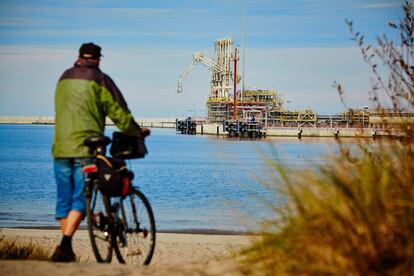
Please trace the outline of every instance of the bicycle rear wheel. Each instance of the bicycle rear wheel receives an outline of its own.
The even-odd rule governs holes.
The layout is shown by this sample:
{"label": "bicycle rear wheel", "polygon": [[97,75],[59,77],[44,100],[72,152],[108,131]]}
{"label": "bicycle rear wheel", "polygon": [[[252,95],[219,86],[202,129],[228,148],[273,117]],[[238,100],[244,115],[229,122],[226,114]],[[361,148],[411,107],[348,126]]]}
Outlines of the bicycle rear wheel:
{"label": "bicycle rear wheel", "polygon": [[113,246],[111,230],[109,206],[110,206],[110,199],[100,193],[96,185],[90,192],[90,196],[86,196],[86,210],[88,230],[93,251],[97,262],[101,262],[110,263],[112,258],[112,252]]}
{"label": "bicycle rear wheel", "polygon": [[121,217],[119,222],[116,240],[117,242],[114,248],[116,256],[120,263],[147,265],[151,262],[155,246],[156,235],[155,222],[153,212],[149,202],[142,192],[134,189],[129,196],[122,200],[121,205]]}

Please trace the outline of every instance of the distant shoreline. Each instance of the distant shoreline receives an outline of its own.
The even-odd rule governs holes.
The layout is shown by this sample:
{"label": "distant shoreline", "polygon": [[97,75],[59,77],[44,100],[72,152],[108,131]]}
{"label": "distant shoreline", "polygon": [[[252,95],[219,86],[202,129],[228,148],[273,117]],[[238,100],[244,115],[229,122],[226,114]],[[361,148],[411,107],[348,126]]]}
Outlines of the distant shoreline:
{"label": "distant shoreline", "polygon": [[[32,125],[54,125],[55,117],[45,116],[0,116],[0,124],[16,124],[25,125],[23,124]],[[176,118],[161,117],[157,117],[141,118],[136,117],[135,120],[140,125],[144,127],[165,128],[176,128]],[[108,117],[105,125],[115,125]]]}

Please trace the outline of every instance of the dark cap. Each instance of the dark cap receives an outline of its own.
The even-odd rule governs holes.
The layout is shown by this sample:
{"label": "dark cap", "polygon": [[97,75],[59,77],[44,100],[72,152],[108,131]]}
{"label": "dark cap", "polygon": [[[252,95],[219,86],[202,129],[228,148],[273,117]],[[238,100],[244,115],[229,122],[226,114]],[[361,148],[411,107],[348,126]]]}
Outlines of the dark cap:
{"label": "dark cap", "polygon": [[79,52],[79,56],[80,58],[91,59],[96,59],[102,56],[101,53],[101,47],[93,43],[85,43],[80,47]]}

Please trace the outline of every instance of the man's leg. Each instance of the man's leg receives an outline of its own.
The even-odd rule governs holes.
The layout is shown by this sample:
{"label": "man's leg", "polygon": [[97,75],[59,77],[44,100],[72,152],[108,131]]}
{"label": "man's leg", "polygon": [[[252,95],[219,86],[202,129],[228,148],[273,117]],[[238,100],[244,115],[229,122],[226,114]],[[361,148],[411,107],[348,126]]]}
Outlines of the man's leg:
{"label": "man's leg", "polygon": [[60,245],[56,247],[55,251],[52,257],[52,261],[66,262],[75,261],[75,256],[72,249],[71,242],[72,236],[65,235],[68,224],[68,219],[70,215],[73,203],[72,202],[72,198],[74,183],[73,160],[69,159],[54,159],[54,168],[57,187],[56,215],[56,219],[60,221],[61,230],[63,237]]}
{"label": "man's leg", "polygon": [[56,209],[55,216],[58,221],[59,219],[62,234],[64,234],[64,230],[66,227],[66,223],[67,217],[72,207],[72,181],[73,177],[72,176],[72,165],[70,159],[54,159],[54,169],[57,189],[56,199]]}
{"label": "man's leg", "polygon": [[61,233],[63,234],[65,233],[67,218],[62,218],[59,220]]}
{"label": "man's leg", "polygon": [[63,251],[63,255],[67,255],[68,257],[69,258],[64,258],[69,261],[74,261],[75,257],[72,246],[72,238],[79,225],[83,218],[83,214],[75,210],[71,210],[68,215],[67,218],[63,219],[60,220],[61,228],[63,236],[61,242],[59,246],[59,250]]}
{"label": "man's leg", "polygon": [[[83,219],[83,215],[81,212],[74,210],[73,210],[69,212],[68,216],[63,223],[64,224],[64,228],[62,232],[64,234],[63,235],[71,237],[73,236],[79,225]],[[61,224],[62,226],[62,221]]]}
{"label": "man's leg", "polygon": [[71,210],[65,219],[61,219],[61,224],[63,236],[61,247],[62,246],[69,250],[73,252],[71,244],[72,238],[79,226],[84,217],[85,211],[84,183],[85,176],[82,170],[83,166],[90,163],[90,159],[74,159],[72,165],[73,179],[71,197]]}
{"label": "man's leg", "polygon": [[70,201],[66,202],[65,205],[66,209],[70,210],[65,217],[60,217],[60,226],[62,234],[68,236],[73,236],[82,220],[84,216],[85,210],[84,184],[84,175],[82,171],[83,166],[90,163],[90,159],[75,159],[71,165],[71,172],[70,177],[68,172],[64,175],[72,180],[64,187],[67,189],[60,191],[69,197]]}
{"label": "man's leg", "polygon": [[73,177],[74,183],[72,195],[72,202],[71,211],[67,218],[66,224],[66,228],[64,234],[72,236],[74,234],[85,215],[86,206],[84,192],[85,179],[85,175],[82,170],[83,166],[90,164],[92,160],[89,158],[84,158],[80,159],[74,159],[73,172],[74,172]]}

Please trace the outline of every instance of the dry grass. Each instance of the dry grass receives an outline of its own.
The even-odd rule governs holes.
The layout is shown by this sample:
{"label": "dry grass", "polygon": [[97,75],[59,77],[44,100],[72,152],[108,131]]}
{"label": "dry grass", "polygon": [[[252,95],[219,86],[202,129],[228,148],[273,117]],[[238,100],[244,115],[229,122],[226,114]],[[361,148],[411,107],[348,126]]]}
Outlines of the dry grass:
{"label": "dry grass", "polygon": [[[281,166],[273,161],[275,180],[266,186],[274,192],[277,200],[283,192],[288,202],[280,208],[275,201],[269,205],[277,218],[263,222],[263,237],[249,248],[241,252],[245,272],[263,275],[414,275],[414,126],[407,121],[396,125],[388,125],[390,134],[397,128],[404,140],[360,141],[350,148],[342,146],[339,155],[327,157],[327,163],[316,170],[299,171]],[[399,39],[398,44],[385,36],[377,38],[377,46],[365,45],[363,35],[354,31],[352,22],[348,20],[348,25],[365,61],[371,68],[374,80],[371,93],[373,105],[380,109],[389,104],[394,113],[410,112],[414,111],[414,29],[414,17],[412,13],[413,1],[406,1],[403,5],[403,16],[399,23],[389,23],[390,27],[397,31]],[[389,78],[384,78],[375,61],[379,61]],[[342,86],[336,85],[342,101],[344,92]]]}
{"label": "dry grass", "polygon": [[10,259],[17,260],[41,260],[46,261],[50,260],[51,252],[50,250],[43,247],[37,244],[33,243],[24,244],[19,242],[15,240],[12,240],[3,236],[0,236],[0,260]]}
{"label": "dry grass", "polygon": [[284,207],[274,208],[278,218],[263,223],[263,238],[250,248],[242,252],[245,263],[246,272],[269,275],[346,275],[414,275],[414,240],[412,236],[414,232],[414,147],[397,141],[387,141],[380,144],[359,143],[357,153],[352,158],[347,149],[343,148],[340,155],[331,158],[329,163],[315,171],[296,172],[272,163],[279,176],[273,187],[276,194],[284,193],[290,200]]}

